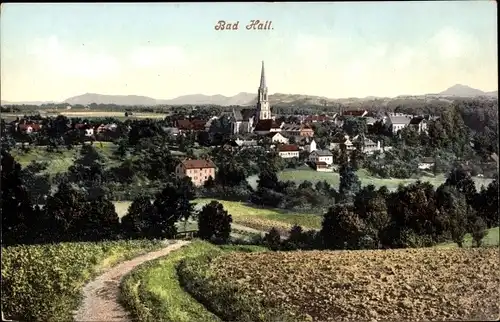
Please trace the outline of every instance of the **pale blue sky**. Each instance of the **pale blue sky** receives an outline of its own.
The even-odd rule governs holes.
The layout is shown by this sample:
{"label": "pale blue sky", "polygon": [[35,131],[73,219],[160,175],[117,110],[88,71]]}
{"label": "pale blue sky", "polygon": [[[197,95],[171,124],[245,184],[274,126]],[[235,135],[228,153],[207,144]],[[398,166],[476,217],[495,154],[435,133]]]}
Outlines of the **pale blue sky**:
{"label": "pale blue sky", "polygon": [[[265,61],[269,92],[320,95],[335,98],[345,97],[390,96],[438,92],[458,83],[489,91],[497,89],[497,7],[494,1],[451,1],[447,2],[259,3],[202,3],[180,4],[144,3],[110,4],[99,3],[71,4],[3,4],[1,14],[1,99],[15,101],[42,100],[60,100],[85,93],[144,95],[156,98],[169,98],[194,93],[233,95],[242,92],[257,92],[261,60]],[[271,20],[274,30],[264,31],[245,30],[245,25],[252,19]],[[240,31],[217,31],[213,28],[218,20],[239,21]]]}

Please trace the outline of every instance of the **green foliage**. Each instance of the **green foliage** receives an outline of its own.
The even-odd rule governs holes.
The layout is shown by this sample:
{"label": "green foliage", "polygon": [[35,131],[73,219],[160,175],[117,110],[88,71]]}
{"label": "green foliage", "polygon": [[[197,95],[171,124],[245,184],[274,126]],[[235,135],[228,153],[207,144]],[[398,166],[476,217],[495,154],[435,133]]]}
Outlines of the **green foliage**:
{"label": "green foliage", "polygon": [[[136,240],[138,241],[122,241],[91,243],[64,243],[28,246],[16,246],[2,247],[2,312],[10,319],[26,321],[69,321],[73,310],[77,308],[80,296],[81,287],[105,265],[113,264],[122,259],[127,259],[144,251],[152,250],[161,247],[161,242]],[[107,259],[107,263],[103,262]]]}
{"label": "green foliage", "polygon": [[213,201],[204,206],[198,215],[198,236],[202,239],[222,244],[228,243],[230,239],[232,217],[224,208],[222,204],[216,201]]}
{"label": "green foliage", "polygon": [[175,251],[164,257],[148,262],[137,267],[123,279],[120,286],[121,290],[121,301],[136,321],[152,321],[190,322],[221,321],[218,317],[211,313],[184,290],[179,281],[176,269],[180,262],[185,259],[202,255],[208,252],[220,251],[217,247],[205,242],[195,240],[190,244]]}
{"label": "green foliage", "polygon": [[274,251],[282,249],[281,248],[281,236],[279,232],[276,228],[273,227],[269,232],[265,235],[264,240],[265,245],[270,249]]}
{"label": "green foliage", "polygon": [[485,237],[487,233],[486,231],[487,227],[485,222],[484,221],[481,217],[477,217],[474,221],[472,225],[472,231],[471,233],[476,247],[480,247],[482,245],[482,241],[484,237]]}

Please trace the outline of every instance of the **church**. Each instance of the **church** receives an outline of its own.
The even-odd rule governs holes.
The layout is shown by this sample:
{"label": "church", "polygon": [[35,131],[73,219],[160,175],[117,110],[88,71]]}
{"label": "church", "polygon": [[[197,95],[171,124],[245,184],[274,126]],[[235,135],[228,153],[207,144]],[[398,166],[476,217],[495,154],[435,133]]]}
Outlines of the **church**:
{"label": "church", "polygon": [[268,90],[265,73],[264,62],[262,61],[260,84],[257,93],[257,103],[255,109],[244,109],[240,111],[233,109],[232,113],[233,125],[233,133],[235,134],[239,133],[264,132],[274,132],[273,129],[278,130],[279,125],[275,124],[271,111],[268,94]]}

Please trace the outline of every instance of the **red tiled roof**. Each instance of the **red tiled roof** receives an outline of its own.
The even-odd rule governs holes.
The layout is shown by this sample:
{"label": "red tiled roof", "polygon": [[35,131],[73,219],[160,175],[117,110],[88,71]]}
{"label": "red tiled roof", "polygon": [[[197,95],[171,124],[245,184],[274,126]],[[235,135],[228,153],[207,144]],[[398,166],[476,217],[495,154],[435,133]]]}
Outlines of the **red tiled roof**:
{"label": "red tiled roof", "polygon": [[36,131],[40,130],[41,126],[40,124],[34,123],[28,123],[24,124],[19,124],[19,129],[22,130],[27,130],[28,127],[32,127],[33,132],[34,131]]}
{"label": "red tiled roof", "polygon": [[288,144],[290,145],[282,145],[278,146],[278,151],[283,152],[293,152],[298,151],[300,150],[298,146],[296,145]]}
{"label": "red tiled roof", "polygon": [[199,159],[201,160],[185,160],[181,162],[186,169],[209,168],[215,168],[215,167],[214,163],[210,160],[203,160]]}
{"label": "red tiled roof", "polygon": [[259,131],[268,131],[272,129],[273,128],[280,128],[280,124],[276,123],[274,120],[270,119],[265,119],[267,120],[259,120],[257,124],[256,125],[254,130]]}
{"label": "red tiled roof", "polygon": [[178,120],[177,123],[177,127],[180,129],[184,130],[188,130],[192,128],[192,125],[190,121],[186,119],[182,119],[184,120]]}
{"label": "red tiled roof", "polygon": [[186,119],[182,120],[178,120],[177,123],[177,127],[182,130],[204,130],[205,128],[206,121],[200,120],[189,120]]}

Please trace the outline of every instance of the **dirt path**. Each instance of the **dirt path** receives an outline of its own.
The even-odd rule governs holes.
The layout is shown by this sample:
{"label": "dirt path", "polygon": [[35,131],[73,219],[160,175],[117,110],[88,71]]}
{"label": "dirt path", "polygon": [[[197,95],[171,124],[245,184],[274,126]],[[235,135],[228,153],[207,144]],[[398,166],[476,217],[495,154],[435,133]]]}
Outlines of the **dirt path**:
{"label": "dirt path", "polygon": [[86,285],[83,290],[83,294],[84,298],[79,308],[74,315],[75,321],[100,321],[115,321],[128,322],[130,319],[128,314],[118,301],[120,290],[120,283],[122,278],[133,269],[137,266],[143,263],[165,255],[189,243],[189,241],[169,241],[168,246],[157,251],[151,252],[128,261],[121,263],[107,271]]}

